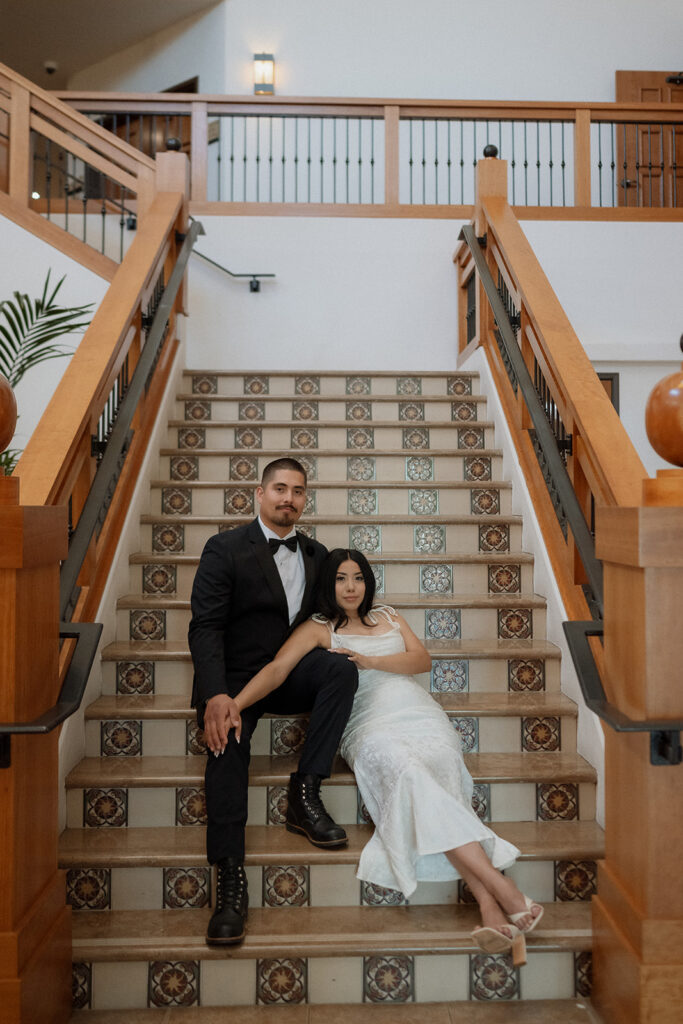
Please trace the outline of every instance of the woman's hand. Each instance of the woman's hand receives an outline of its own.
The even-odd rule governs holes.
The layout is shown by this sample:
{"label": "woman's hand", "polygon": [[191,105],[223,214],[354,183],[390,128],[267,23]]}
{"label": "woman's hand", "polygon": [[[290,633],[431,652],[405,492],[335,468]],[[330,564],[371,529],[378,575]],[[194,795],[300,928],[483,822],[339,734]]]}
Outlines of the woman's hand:
{"label": "woman's hand", "polygon": [[204,713],[204,733],[207,746],[212,753],[216,756],[223,753],[227,745],[229,730],[234,727],[236,740],[240,742],[241,730],[241,718],[239,710],[234,700],[226,694],[218,694],[207,701]]}
{"label": "woman's hand", "polygon": [[375,667],[375,658],[346,648],[328,648],[329,652],[345,655],[360,669],[369,669]]}

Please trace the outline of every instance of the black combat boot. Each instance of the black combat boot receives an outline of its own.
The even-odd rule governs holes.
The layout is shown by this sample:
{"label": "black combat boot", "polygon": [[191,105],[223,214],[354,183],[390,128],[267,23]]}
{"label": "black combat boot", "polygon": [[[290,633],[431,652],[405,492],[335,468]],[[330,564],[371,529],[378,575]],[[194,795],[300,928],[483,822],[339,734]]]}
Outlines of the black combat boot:
{"label": "black combat boot", "polygon": [[217,876],[215,910],[209,922],[206,940],[208,944],[223,945],[240,943],[245,935],[244,923],[248,910],[248,901],[247,880],[242,862],[236,858],[229,857],[216,863]]}
{"label": "black combat boot", "polygon": [[297,773],[291,773],[290,778],[286,819],[286,828],[290,831],[303,833],[313,845],[320,847],[338,847],[346,844],[348,838],[343,828],[336,824],[327,812],[320,796],[321,777],[316,775],[304,775]]}

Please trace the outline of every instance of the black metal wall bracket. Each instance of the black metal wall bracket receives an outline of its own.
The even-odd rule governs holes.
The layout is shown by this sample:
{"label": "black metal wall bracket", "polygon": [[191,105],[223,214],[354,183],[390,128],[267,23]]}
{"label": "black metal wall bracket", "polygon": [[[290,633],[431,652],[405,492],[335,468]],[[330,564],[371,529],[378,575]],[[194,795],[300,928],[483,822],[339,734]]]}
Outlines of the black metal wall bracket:
{"label": "black metal wall bracket", "polygon": [[69,623],[61,622],[60,627],[60,639],[75,638],[77,643],[56,704],[37,718],[26,722],[0,723],[0,769],[9,768],[11,764],[11,735],[47,734],[67,719],[80,707],[96,652],[103,627],[101,623]]}
{"label": "black metal wall bracket", "polygon": [[650,761],[652,765],[674,766],[683,763],[683,751],[680,734],[683,729],[683,721],[669,720],[633,720],[608,701],[595,662],[588,640],[590,636],[603,636],[603,623],[591,621],[576,621],[562,623],[580,686],[586,705],[617,732],[650,732]]}

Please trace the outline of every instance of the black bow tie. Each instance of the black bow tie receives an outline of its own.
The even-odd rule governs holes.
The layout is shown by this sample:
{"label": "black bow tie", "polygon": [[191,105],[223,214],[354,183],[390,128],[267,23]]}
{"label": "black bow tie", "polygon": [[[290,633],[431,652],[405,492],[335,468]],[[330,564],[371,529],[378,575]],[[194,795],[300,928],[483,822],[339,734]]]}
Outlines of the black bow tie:
{"label": "black bow tie", "polygon": [[297,548],[297,539],[296,535],[285,539],[268,538],[268,544],[271,552],[275,554],[282,545],[286,546],[290,551],[295,552]]}

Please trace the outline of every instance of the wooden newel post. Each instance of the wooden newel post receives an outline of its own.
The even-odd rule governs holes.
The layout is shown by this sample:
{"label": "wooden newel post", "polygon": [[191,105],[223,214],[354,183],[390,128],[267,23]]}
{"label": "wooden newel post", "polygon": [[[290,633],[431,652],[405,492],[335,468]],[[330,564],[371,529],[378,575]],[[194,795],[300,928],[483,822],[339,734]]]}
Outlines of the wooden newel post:
{"label": "wooden newel post", "polygon": [[[606,857],[599,870],[598,896],[593,898],[594,958],[594,1002],[609,1024],[679,1024],[683,1016],[683,764],[652,765],[649,732],[617,732],[605,727]],[[656,479],[645,480],[641,507],[600,509],[597,517],[596,552],[604,563],[604,575],[606,692],[609,700],[632,719],[683,722],[683,468],[660,471]],[[683,371],[656,386],[646,412],[648,435],[655,450],[678,466],[683,466]]]}
{"label": "wooden newel post", "polygon": [[[70,911],[66,905],[63,873],[57,870],[58,806],[58,730],[46,735],[0,735],[0,1016],[4,1024],[61,1024],[69,1019],[71,996],[71,934]],[[22,507],[19,503],[19,480],[1,475],[0,484],[0,723],[30,721],[54,705],[59,691],[59,563],[68,549],[66,509],[51,507]],[[16,407],[9,383],[0,376],[0,452],[6,448],[14,433]]]}

